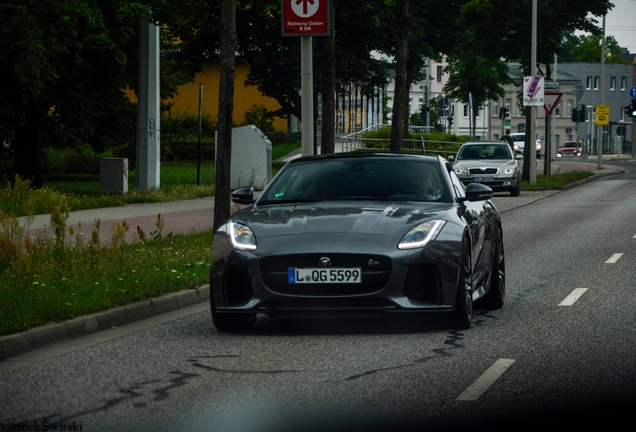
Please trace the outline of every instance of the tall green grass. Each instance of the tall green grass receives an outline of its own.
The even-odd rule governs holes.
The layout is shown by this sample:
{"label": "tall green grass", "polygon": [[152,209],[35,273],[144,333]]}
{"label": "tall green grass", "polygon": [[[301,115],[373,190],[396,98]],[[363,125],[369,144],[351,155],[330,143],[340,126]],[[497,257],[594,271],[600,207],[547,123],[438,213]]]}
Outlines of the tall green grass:
{"label": "tall green grass", "polygon": [[207,232],[177,236],[164,232],[162,220],[158,217],[155,231],[150,234],[133,231],[133,243],[126,243],[124,239],[130,228],[125,221],[114,225],[111,231],[111,242],[106,244],[100,243],[99,222],[94,229],[90,239],[85,239],[65,224],[70,212],[68,205],[63,198],[60,204],[52,209],[51,218],[54,235],[50,237],[45,230],[35,238],[25,237],[23,228],[16,220],[0,212],[0,302],[2,309],[0,316],[0,335],[23,331],[45,323],[63,321],[71,318],[179,290],[198,286],[208,281],[211,250],[212,232]]}

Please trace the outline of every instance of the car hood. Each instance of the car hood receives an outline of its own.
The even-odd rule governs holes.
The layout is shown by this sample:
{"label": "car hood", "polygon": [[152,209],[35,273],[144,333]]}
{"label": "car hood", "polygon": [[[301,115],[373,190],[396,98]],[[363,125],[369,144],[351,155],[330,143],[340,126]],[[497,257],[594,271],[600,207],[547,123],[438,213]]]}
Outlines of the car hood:
{"label": "car hood", "polygon": [[423,205],[416,205],[399,202],[357,202],[353,206],[350,201],[325,201],[325,202],[305,204],[256,206],[242,210],[234,214],[231,219],[248,225],[258,238],[273,236],[308,234],[347,234],[401,236],[409,229],[419,223],[433,219],[458,220],[456,204],[448,203],[427,203]]}
{"label": "car hood", "polygon": [[494,168],[514,168],[518,163],[514,160],[509,159],[505,160],[479,159],[481,160],[473,160],[459,161],[455,163],[454,167],[457,168]]}

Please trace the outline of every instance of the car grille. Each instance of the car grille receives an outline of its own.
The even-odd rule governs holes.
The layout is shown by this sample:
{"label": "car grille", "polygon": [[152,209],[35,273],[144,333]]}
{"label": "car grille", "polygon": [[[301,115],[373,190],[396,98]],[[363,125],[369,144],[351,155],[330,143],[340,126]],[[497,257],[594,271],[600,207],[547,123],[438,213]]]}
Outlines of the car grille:
{"label": "car grille", "polygon": [[497,168],[488,168],[484,169],[480,168],[469,168],[469,172],[470,174],[479,175],[488,174],[492,175],[497,174],[498,170]]}
{"label": "car grille", "polygon": [[[372,293],[381,290],[388,282],[392,268],[392,262],[390,258],[382,255],[362,254],[297,254],[293,255],[285,255],[262,258],[259,263],[259,270],[261,278],[269,290],[278,293],[299,296],[341,296]],[[318,268],[320,259],[327,256],[331,260],[331,268],[360,268],[362,273],[361,278],[361,283],[318,283],[288,284],[288,268]]]}

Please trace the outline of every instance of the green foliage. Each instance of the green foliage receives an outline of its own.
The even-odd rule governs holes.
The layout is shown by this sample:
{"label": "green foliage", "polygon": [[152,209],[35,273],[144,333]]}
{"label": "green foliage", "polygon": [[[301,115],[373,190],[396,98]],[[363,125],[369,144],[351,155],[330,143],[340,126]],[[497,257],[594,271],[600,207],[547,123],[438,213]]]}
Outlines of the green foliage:
{"label": "green foliage", "polygon": [[67,174],[99,174],[100,170],[100,159],[113,157],[112,153],[108,151],[101,153],[96,153],[89,145],[81,145],[74,148],[66,148],[62,150],[58,150],[50,148],[45,149],[45,158],[44,173]]}
{"label": "green foliage", "polygon": [[172,167],[164,166],[161,170],[161,189],[155,190],[139,191],[135,189],[135,173],[131,172],[129,176],[129,192],[125,194],[100,194],[100,187],[99,176],[83,176],[71,175],[51,177],[47,177],[46,186],[38,189],[32,188],[30,181],[23,181],[17,176],[13,184],[7,182],[0,186],[0,211],[9,216],[14,217],[50,213],[52,208],[65,199],[71,210],[76,210],[122,206],[131,204],[164,202],[182,199],[192,199],[215,195],[214,178],[214,170],[212,165],[203,166],[201,172],[201,186],[196,186],[196,166],[193,162],[187,167]]}
{"label": "green foliage", "polygon": [[[562,44],[559,56],[559,61],[564,62],[600,62],[602,42],[602,35],[591,34],[578,36],[574,34],[569,34],[564,37],[564,43]],[[618,43],[612,35],[608,35],[606,39],[605,63],[613,63],[628,64],[629,62],[622,58],[622,52]]]}
{"label": "green foliage", "polygon": [[260,129],[263,133],[268,134],[274,131],[274,124],[273,116],[272,112],[267,109],[264,105],[260,104],[253,104],[251,108],[246,111],[244,117],[244,125],[253,125]]}
{"label": "green foliage", "polygon": [[577,181],[585,179],[594,175],[593,173],[586,171],[571,171],[571,172],[552,174],[548,177],[541,175],[536,175],[536,183],[531,184],[522,180],[521,187],[522,190],[532,190],[553,189],[557,189]]}
{"label": "green foliage", "polygon": [[[161,132],[162,138],[161,159],[165,161],[168,160],[198,160],[199,116],[188,112],[176,112],[169,115],[161,120]],[[202,156],[203,160],[214,160],[214,136],[216,129],[216,120],[210,114],[203,114],[201,117],[201,139],[203,152]]]}
{"label": "green foliage", "polygon": [[98,220],[89,239],[85,240],[70,227],[66,226],[67,214],[63,202],[57,208],[57,215],[52,221],[55,237],[51,237],[46,230],[33,237],[23,236],[24,230],[15,219],[0,213],[0,287],[0,302],[3,306],[3,312],[0,316],[0,335],[15,333],[46,323],[63,321],[79,316],[188,288],[194,288],[208,281],[212,238],[211,232],[178,236],[163,232],[163,223],[159,215],[154,233],[131,230],[126,221],[115,224],[111,230],[111,242],[103,245],[99,239],[100,224]]}

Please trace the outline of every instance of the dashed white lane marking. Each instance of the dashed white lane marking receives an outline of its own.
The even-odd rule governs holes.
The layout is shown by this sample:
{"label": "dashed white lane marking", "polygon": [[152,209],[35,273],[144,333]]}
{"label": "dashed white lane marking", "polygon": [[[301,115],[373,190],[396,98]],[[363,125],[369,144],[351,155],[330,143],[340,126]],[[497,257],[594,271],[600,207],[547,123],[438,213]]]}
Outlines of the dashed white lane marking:
{"label": "dashed white lane marking", "polygon": [[623,253],[615,253],[604,263],[608,264],[612,264],[617,262],[623,255]]}
{"label": "dashed white lane marking", "polygon": [[459,401],[475,401],[510,367],[515,360],[509,359],[499,359],[488,369],[470,386],[456,399]]}
{"label": "dashed white lane marking", "polygon": [[560,306],[570,306],[574,304],[582,295],[586,290],[587,292],[587,288],[578,288],[574,290],[573,290],[571,294],[564,299],[559,305]]}

